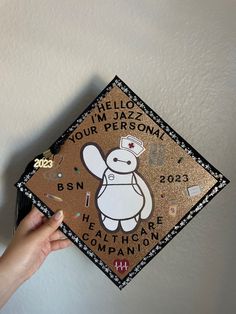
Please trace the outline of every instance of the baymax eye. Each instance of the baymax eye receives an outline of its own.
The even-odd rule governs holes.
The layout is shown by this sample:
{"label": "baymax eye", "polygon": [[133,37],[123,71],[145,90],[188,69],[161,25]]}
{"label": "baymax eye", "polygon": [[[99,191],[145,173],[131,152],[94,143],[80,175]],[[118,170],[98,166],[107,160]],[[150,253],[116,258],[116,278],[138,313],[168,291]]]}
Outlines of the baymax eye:
{"label": "baymax eye", "polygon": [[113,157],[113,161],[116,162],[119,160],[115,157],[114,159]]}
{"label": "baymax eye", "polygon": [[130,159],[129,161],[128,159],[127,164],[130,165],[131,163]]}

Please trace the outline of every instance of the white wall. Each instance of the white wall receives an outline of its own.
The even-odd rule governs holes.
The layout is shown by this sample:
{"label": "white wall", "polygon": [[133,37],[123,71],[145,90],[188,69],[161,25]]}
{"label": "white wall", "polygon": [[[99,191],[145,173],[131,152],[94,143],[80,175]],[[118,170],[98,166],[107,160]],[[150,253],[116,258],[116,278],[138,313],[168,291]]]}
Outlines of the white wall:
{"label": "white wall", "polygon": [[0,247],[2,252],[10,238],[14,216],[15,192],[13,185],[18,179],[28,161],[45,149],[59,136],[84,108],[117,73],[144,101],[152,107],[205,157],[231,180],[231,184],[216,197],[122,292],[95,266],[75,247],[51,255],[37,274],[20,288],[1,312],[5,314],[73,314],[77,313],[128,314],[158,313],[163,314],[188,313],[209,314],[234,313],[236,304],[235,291],[235,236],[236,202],[235,191],[236,170],[234,163],[235,156],[236,114],[236,1],[231,0],[148,0],[144,1],[40,0],[30,1],[0,0],[0,122]]}

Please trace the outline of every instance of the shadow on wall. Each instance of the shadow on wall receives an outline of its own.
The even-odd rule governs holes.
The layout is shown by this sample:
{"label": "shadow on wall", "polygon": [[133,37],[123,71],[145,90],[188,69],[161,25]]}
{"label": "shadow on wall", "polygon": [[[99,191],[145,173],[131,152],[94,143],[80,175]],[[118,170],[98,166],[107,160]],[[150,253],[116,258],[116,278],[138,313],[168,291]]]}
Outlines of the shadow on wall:
{"label": "shadow on wall", "polygon": [[5,245],[7,244],[12,236],[16,217],[15,218],[16,197],[17,191],[14,185],[17,182],[24,171],[27,164],[39,154],[48,149],[51,145],[68,127],[86,108],[97,96],[99,94],[106,84],[99,77],[95,76],[88,82],[87,87],[86,87],[66,106],[65,110],[57,115],[51,120],[51,124],[44,130],[40,133],[38,137],[33,139],[25,145],[21,147],[21,149],[17,151],[13,151],[10,157],[6,168],[3,174],[3,194],[4,198],[2,207],[0,209],[1,216],[0,223],[0,242]]}

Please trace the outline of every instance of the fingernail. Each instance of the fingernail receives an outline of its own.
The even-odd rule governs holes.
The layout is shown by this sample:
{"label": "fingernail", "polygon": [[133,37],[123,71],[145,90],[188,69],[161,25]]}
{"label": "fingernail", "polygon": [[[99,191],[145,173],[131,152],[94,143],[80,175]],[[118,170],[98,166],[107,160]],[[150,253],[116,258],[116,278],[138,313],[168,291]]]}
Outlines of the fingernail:
{"label": "fingernail", "polygon": [[58,221],[59,220],[61,219],[63,215],[63,211],[61,210],[60,210],[56,212],[53,216],[54,219]]}

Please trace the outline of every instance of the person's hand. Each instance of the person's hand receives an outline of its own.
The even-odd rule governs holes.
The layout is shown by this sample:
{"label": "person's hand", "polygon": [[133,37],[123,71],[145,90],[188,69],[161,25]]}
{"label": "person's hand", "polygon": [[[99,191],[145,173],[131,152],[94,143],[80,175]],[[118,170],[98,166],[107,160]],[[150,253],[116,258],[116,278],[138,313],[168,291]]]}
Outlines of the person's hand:
{"label": "person's hand", "polygon": [[66,239],[62,232],[57,230],[63,219],[63,212],[59,211],[49,219],[45,218],[41,212],[34,207],[29,214],[21,221],[9,246],[4,253],[0,260],[3,264],[5,263],[12,271],[15,275],[21,277],[22,281],[28,279],[41,265],[49,253],[56,250],[64,248],[70,245],[70,240]]}
{"label": "person's hand", "polygon": [[[0,307],[15,290],[20,284],[32,276],[39,268],[49,253],[53,251],[67,247],[72,243],[69,239],[65,239],[65,237],[61,231],[57,230],[63,219],[63,212],[59,211],[49,219],[45,218],[41,212],[34,207],[29,214],[21,221],[10,244],[0,259],[0,303]],[[5,298],[1,296],[4,289],[4,285],[9,288],[7,293],[5,290]]]}

